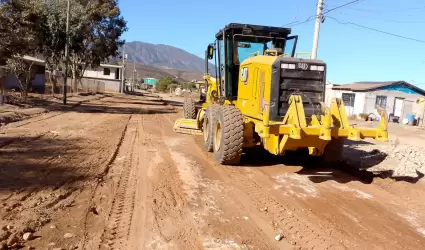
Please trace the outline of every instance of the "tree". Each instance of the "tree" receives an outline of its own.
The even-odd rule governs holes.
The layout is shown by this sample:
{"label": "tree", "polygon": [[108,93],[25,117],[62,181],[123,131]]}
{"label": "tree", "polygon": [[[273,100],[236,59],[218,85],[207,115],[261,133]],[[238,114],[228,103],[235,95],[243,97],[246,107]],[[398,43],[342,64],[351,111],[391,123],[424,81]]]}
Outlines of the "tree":
{"label": "tree", "polygon": [[43,7],[40,0],[0,0],[0,65],[5,65],[6,73],[15,75],[18,80],[21,89],[22,97],[26,98],[28,90],[30,87],[34,69],[33,64],[23,60],[23,56],[28,55],[35,55],[40,53],[43,42],[42,34],[40,31],[43,21]]}
{"label": "tree", "polygon": [[175,85],[179,84],[178,83],[174,78],[170,77],[164,77],[159,79],[156,85],[156,90],[163,92],[167,90],[170,86]]}
{"label": "tree", "polygon": [[[48,78],[52,81],[53,71],[61,69],[65,63],[64,50],[66,42],[65,36],[67,0],[0,0],[0,65],[4,65],[12,56],[41,55],[46,62],[46,68],[50,73]],[[74,81],[81,78],[87,67],[97,67],[111,57],[117,57],[119,48],[126,42],[120,38],[127,29],[126,22],[122,16],[116,0],[72,0],[69,27],[69,39],[70,71],[65,73],[73,76]],[[16,60],[9,69],[16,68]]]}
{"label": "tree", "polygon": [[25,100],[27,97],[29,90],[31,86],[31,82],[35,75],[36,71],[36,67],[34,67],[34,63],[31,61],[25,60],[24,58],[18,57],[13,57],[9,59],[8,58],[6,65],[6,69],[7,71],[15,76],[18,82],[21,94],[21,97]]}
{"label": "tree", "polygon": [[187,83],[183,83],[182,85],[183,89],[190,90],[196,89],[196,84],[189,82]]}
{"label": "tree", "polygon": [[44,40],[41,52],[46,64],[46,69],[48,72],[49,81],[52,85],[52,93],[54,94],[57,90],[56,81],[55,72],[61,71],[64,67],[64,54],[66,39],[66,20],[67,0],[45,0],[43,16],[44,21],[40,28]]}
{"label": "tree", "polygon": [[124,32],[128,30],[126,22],[122,16],[116,0],[99,0],[95,1],[87,0],[78,0],[73,3],[73,16],[70,22],[70,61],[72,76],[74,80],[74,87],[76,87],[76,81],[80,79],[83,75],[85,70],[89,67],[96,68],[102,63],[107,61],[111,57],[117,57],[119,53],[118,49],[123,46],[125,42],[121,37]]}
{"label": "tree", "polygon": [[43,8],[39,0],[1,0],[0,5],[0,64],[4,64],[8,59],[15,55],[35,54],[39,52],[43,42],[43,38],[39,28],[43,22],[42,14]]}

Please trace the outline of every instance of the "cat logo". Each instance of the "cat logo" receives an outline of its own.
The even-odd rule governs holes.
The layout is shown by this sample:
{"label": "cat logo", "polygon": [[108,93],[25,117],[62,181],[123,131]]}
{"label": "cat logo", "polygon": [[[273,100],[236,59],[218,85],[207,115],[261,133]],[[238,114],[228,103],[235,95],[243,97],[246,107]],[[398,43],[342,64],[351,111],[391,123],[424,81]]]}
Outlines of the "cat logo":
{"label": "cat logo", "polygon": [[307,70],[308,68],[308,64],[306,63],[298,63],[298,68],[303,70]]}

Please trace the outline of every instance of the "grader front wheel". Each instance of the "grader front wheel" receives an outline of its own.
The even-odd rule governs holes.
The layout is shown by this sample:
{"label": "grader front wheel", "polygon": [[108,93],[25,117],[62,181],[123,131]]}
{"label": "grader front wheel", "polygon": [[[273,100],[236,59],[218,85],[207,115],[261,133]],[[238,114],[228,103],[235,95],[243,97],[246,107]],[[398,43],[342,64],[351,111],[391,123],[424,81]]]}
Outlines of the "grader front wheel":
{"label": "grader front wheel", "polygon": [[195,102],[191,99],[185,99],[183,106],[184,112],[184,118],[187,119],[196,119],[196,115],[197,117]]}
{"label": "grader front wheel", "polygon": [[213,126],[215,114],[218,108],[212,105],[211,106],[207,108],[204,116],[203,125],[203,131],[204,145],[205,149],[209,152],[213,152]]}
{"label": "grader front wheel", "polygon": [[228,107],[223,107],[217,110],[213,128],[213,141],[214,157],[219,164],[228,165],[236,165],[240,163],[243,148],[244,124],[243,117],[240,111],[236,108],[232,106],[226,106]]}

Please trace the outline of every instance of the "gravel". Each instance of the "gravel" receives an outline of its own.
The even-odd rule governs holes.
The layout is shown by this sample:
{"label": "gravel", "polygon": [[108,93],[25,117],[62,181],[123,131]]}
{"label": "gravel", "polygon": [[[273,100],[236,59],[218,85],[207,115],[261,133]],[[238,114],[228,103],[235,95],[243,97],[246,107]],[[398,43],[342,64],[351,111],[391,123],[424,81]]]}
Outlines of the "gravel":
{"label": "gravel", "polygon": [[34,237],[32,233],[30,232],[25,233],[23,235],[23,239],[26,241],[32,240]]}
{"label": "gravel", "polygon": [[64,236],[65,239],[72,238],[75,236],[73,233],[66,233]]}
{"label": "gravel", "polygon": [[384,172],[389,173],[393,177],[416,177],[425,174],[425,148],[408,145],[396,144],[392,145],[386,145],[382,146],[378,149],[376,145],[375,145],[373,150],[360,147],[356,148],[364,151],[359,155],[346,155],[345,158],[351,163],[355,163],[359,168],[366,169],[371,172]]}

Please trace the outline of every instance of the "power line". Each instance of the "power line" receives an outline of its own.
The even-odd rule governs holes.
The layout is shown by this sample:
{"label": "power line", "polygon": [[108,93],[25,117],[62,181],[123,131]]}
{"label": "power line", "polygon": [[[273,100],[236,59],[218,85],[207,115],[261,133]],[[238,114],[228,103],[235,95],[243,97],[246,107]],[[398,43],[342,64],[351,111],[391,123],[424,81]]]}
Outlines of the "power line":
{"label": "power line", "polygon": [[418,7],[414,7],[402,9],[386,10],[367,9],[352,8],[348,8],[348,9],[362,12],[377,13],[381,14],[382,13],[392,13],[397,12],[397,13],[410,11],[414,11],[421,10],[425,9],[425,6],[422,6]]}
{"label": "power line", "polygon": [[[356,14],[356,18],[363,18],[376,21],[388,22],[395,23],[406,24],[404,23],[418,24],[425,23],[425,20],[396,20],[384,19],[376,18],[368,16],[360,15]],[[341,14],[345,16],[350,15],[344,12],[339,11],[335,13],[337,13]]]}
{"label": "power line", "polygon": [[291,22],[282,26],[283,27],[291,27],[302,24],[309,22],[313,20],[312,18],[317,17],[315,16],[311,16],[309,17],[304,21],[297,21]]}
{"label": "power line", "polygon": [[333,17],[329,16],[326,17],[333,19],[340,24],[347,25],[351,25],[374,31],[377,32],[401,38],[408,40],[417,41],[415,42],[425,43],[425,40],[415,39],[417,38],[412,38],[396,34],[380,30],[362,25],[351,22],[343,21],[345,22],[340,21]]}
{"label": "power line", "polygon": [[326,14],[332,11],[346,6],[360,1],[365,1],[363,0],[356,0],[349,2],[339,6],[335,7],[324,12],[323,14]]}
{"label": "power line", "polygon": [[[291,27],[302,24],[306,23],[312,20],[312,18],[314,18],[317,16],[315,15],[309,17],[304,21],[294,21],[287,24],[283,25],[283,27],[287,26]],[[322,15],[328,13],[332,11],[346,6],[360,1],[365,1],[363,0],[356,0],[349,2],[339,6],[333,8],[324,12]],[[292,26],[289,26],[290,25]]]}

